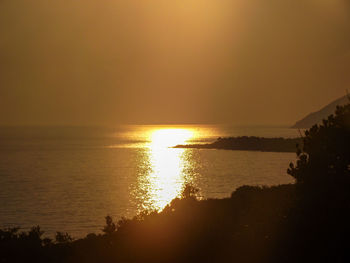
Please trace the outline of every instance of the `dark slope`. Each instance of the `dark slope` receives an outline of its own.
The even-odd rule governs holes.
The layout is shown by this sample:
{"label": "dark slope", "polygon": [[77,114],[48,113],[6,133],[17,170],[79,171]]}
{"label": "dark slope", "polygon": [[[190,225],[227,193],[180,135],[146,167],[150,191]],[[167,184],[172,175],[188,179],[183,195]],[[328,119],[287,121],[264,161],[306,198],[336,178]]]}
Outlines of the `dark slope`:
{"label": "dark slope", "polygon": [[349,102],[349,100],[346,95],[336,100],[319,110],[319,111],[311,113],[302,119],[296,122],[291,128],[301,128],[301,129],[305,128],[309,128],[316,124],[320,123],[323,119],[327,118],[330,115],[334,113],[337,105],[343,105]]}

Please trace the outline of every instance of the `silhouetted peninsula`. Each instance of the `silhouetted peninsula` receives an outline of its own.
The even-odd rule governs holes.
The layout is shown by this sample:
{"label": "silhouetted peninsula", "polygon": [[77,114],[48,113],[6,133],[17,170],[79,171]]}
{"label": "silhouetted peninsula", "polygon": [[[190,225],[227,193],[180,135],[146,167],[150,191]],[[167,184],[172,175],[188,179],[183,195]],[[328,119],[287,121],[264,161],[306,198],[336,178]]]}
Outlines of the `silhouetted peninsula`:
{"label": "silhouetted peninsula", "polygon": [[276,152],[296,152],[296,147],[302,143],[302,139],[296,138],[271,138],[257,137],[253,136],[251,137],[245,136],[240,137],[233,137],[223,138],[219,137],[215,142],[207,144],[198,144],[178,145],[173,148],[187,148],[210,149],[214,149],[237,150],[255,151]]}

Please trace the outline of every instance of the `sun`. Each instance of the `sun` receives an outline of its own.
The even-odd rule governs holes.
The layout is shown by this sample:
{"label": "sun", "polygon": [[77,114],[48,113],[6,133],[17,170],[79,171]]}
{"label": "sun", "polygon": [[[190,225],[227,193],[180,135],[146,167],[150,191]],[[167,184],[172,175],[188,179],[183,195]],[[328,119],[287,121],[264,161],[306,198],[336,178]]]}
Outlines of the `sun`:
{"label": "sun", "polygon": [[150,138],[151,144],[151,148],[167,147],[171,147],[175,146],[179,144],[184,144],[194,136],[194,132],[193,131],[189,129],[179,128],[166,128],[162,129],[158,129],[152,132]]}

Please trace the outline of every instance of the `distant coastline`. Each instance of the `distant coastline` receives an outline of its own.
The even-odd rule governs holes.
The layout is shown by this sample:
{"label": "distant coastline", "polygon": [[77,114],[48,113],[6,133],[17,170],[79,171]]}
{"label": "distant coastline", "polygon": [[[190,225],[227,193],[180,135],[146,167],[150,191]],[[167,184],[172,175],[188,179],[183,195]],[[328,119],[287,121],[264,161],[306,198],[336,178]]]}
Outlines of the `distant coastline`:
{"label": "distant coastline", "polygon": [[332,102],[325,106],[321,109],[315,112],[313,112],[309,114],[302,119],[296,122],[291,128],[298,128],[300,129],[311,128],[313,125],[321,123],[323,119],[327,118],[327,117],[335,112],[337,106],[341,106],[349,103],[349,97],[346,95]]}
{"label": "distant coastline", "polygon": [[297,146],[302,144],[302,138],[269,138],[250,136],[242,136],[240,137],[231,137],[223,138],[219,137],[215,142],[206,144],[197,144],[177,145],[172,148],[184,148],[207,149],[212,149],[235,150],[255,151],[272,152],[296,152]]}

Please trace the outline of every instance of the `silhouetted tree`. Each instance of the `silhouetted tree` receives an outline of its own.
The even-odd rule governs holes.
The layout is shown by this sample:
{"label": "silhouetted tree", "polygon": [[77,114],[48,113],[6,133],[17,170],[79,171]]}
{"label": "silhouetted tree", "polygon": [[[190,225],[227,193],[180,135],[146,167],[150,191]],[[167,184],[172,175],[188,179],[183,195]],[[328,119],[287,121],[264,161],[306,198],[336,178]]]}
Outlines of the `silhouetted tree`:
{"label": "silhouetted tree", "polygon": [[298,148],[297,155],[298,159],[295,166],[292,162],[287,172],[296,179],[297,184],[306,186],[319,187],[328,187],[336,185],[338,188],[345,185],[350,186],[350,175],[349,171],[350,163],[350,104],[343,106],[338,106],[336,110],[335,115],[331,115],[319,125],[315,125],[305,132],[305,136],[303,139],[303,149]]}
{"label": "silhouetted tree", "polygon": [[105,217],[106,223],[105,227],[102,230],[104,233],[108,235],[114,233],[116,229],[116,226],[114,222],[113,221],[112,217],[108,215],[108,216]]}
{"label": "silhouetted tree", "polygon": [[194,187],[194,186],[190,184],[186,184],[181,194],[181,198],[184,199],[189,198],[193,199],[197,199],[197,196],[199,192],[199,189]]}
{"label": "silhouetted tree", "polygon": [[30,230],[29,232],[21,232],[19,236],[19,238],[25,241],[29,244],[34,247],[38,247],[38,248],[42,246],[42,241],[41,237],[44,233],[45,232],[40,229],[40,226],[33,226]]}
{"label": "silhouetted tree", "polygon": [[297,253],[293,254],[292,262],[300,262],[301,258],[305,262],[349,262],[350,258],[347,247],[350,230],[349,224],[350,216],[349,210],[350,202],[350,104],[336,107],[335,115],[331,115],[320,124],[314,126],[305,132],[303,140],[303,147],[298,147],[296,166],[292,162],[287,172],[296,179],[297,199],[294,207],[291,211],[288,221],[288,235],[283,246],[293,248]]}
{"label": "silhouetted tree", "polygon": [[63,233],[65,232],[56,232],[56,234],[55,239],[57,243],[68,243],[72,241],[73,241],[73,239],[67,232]]}

